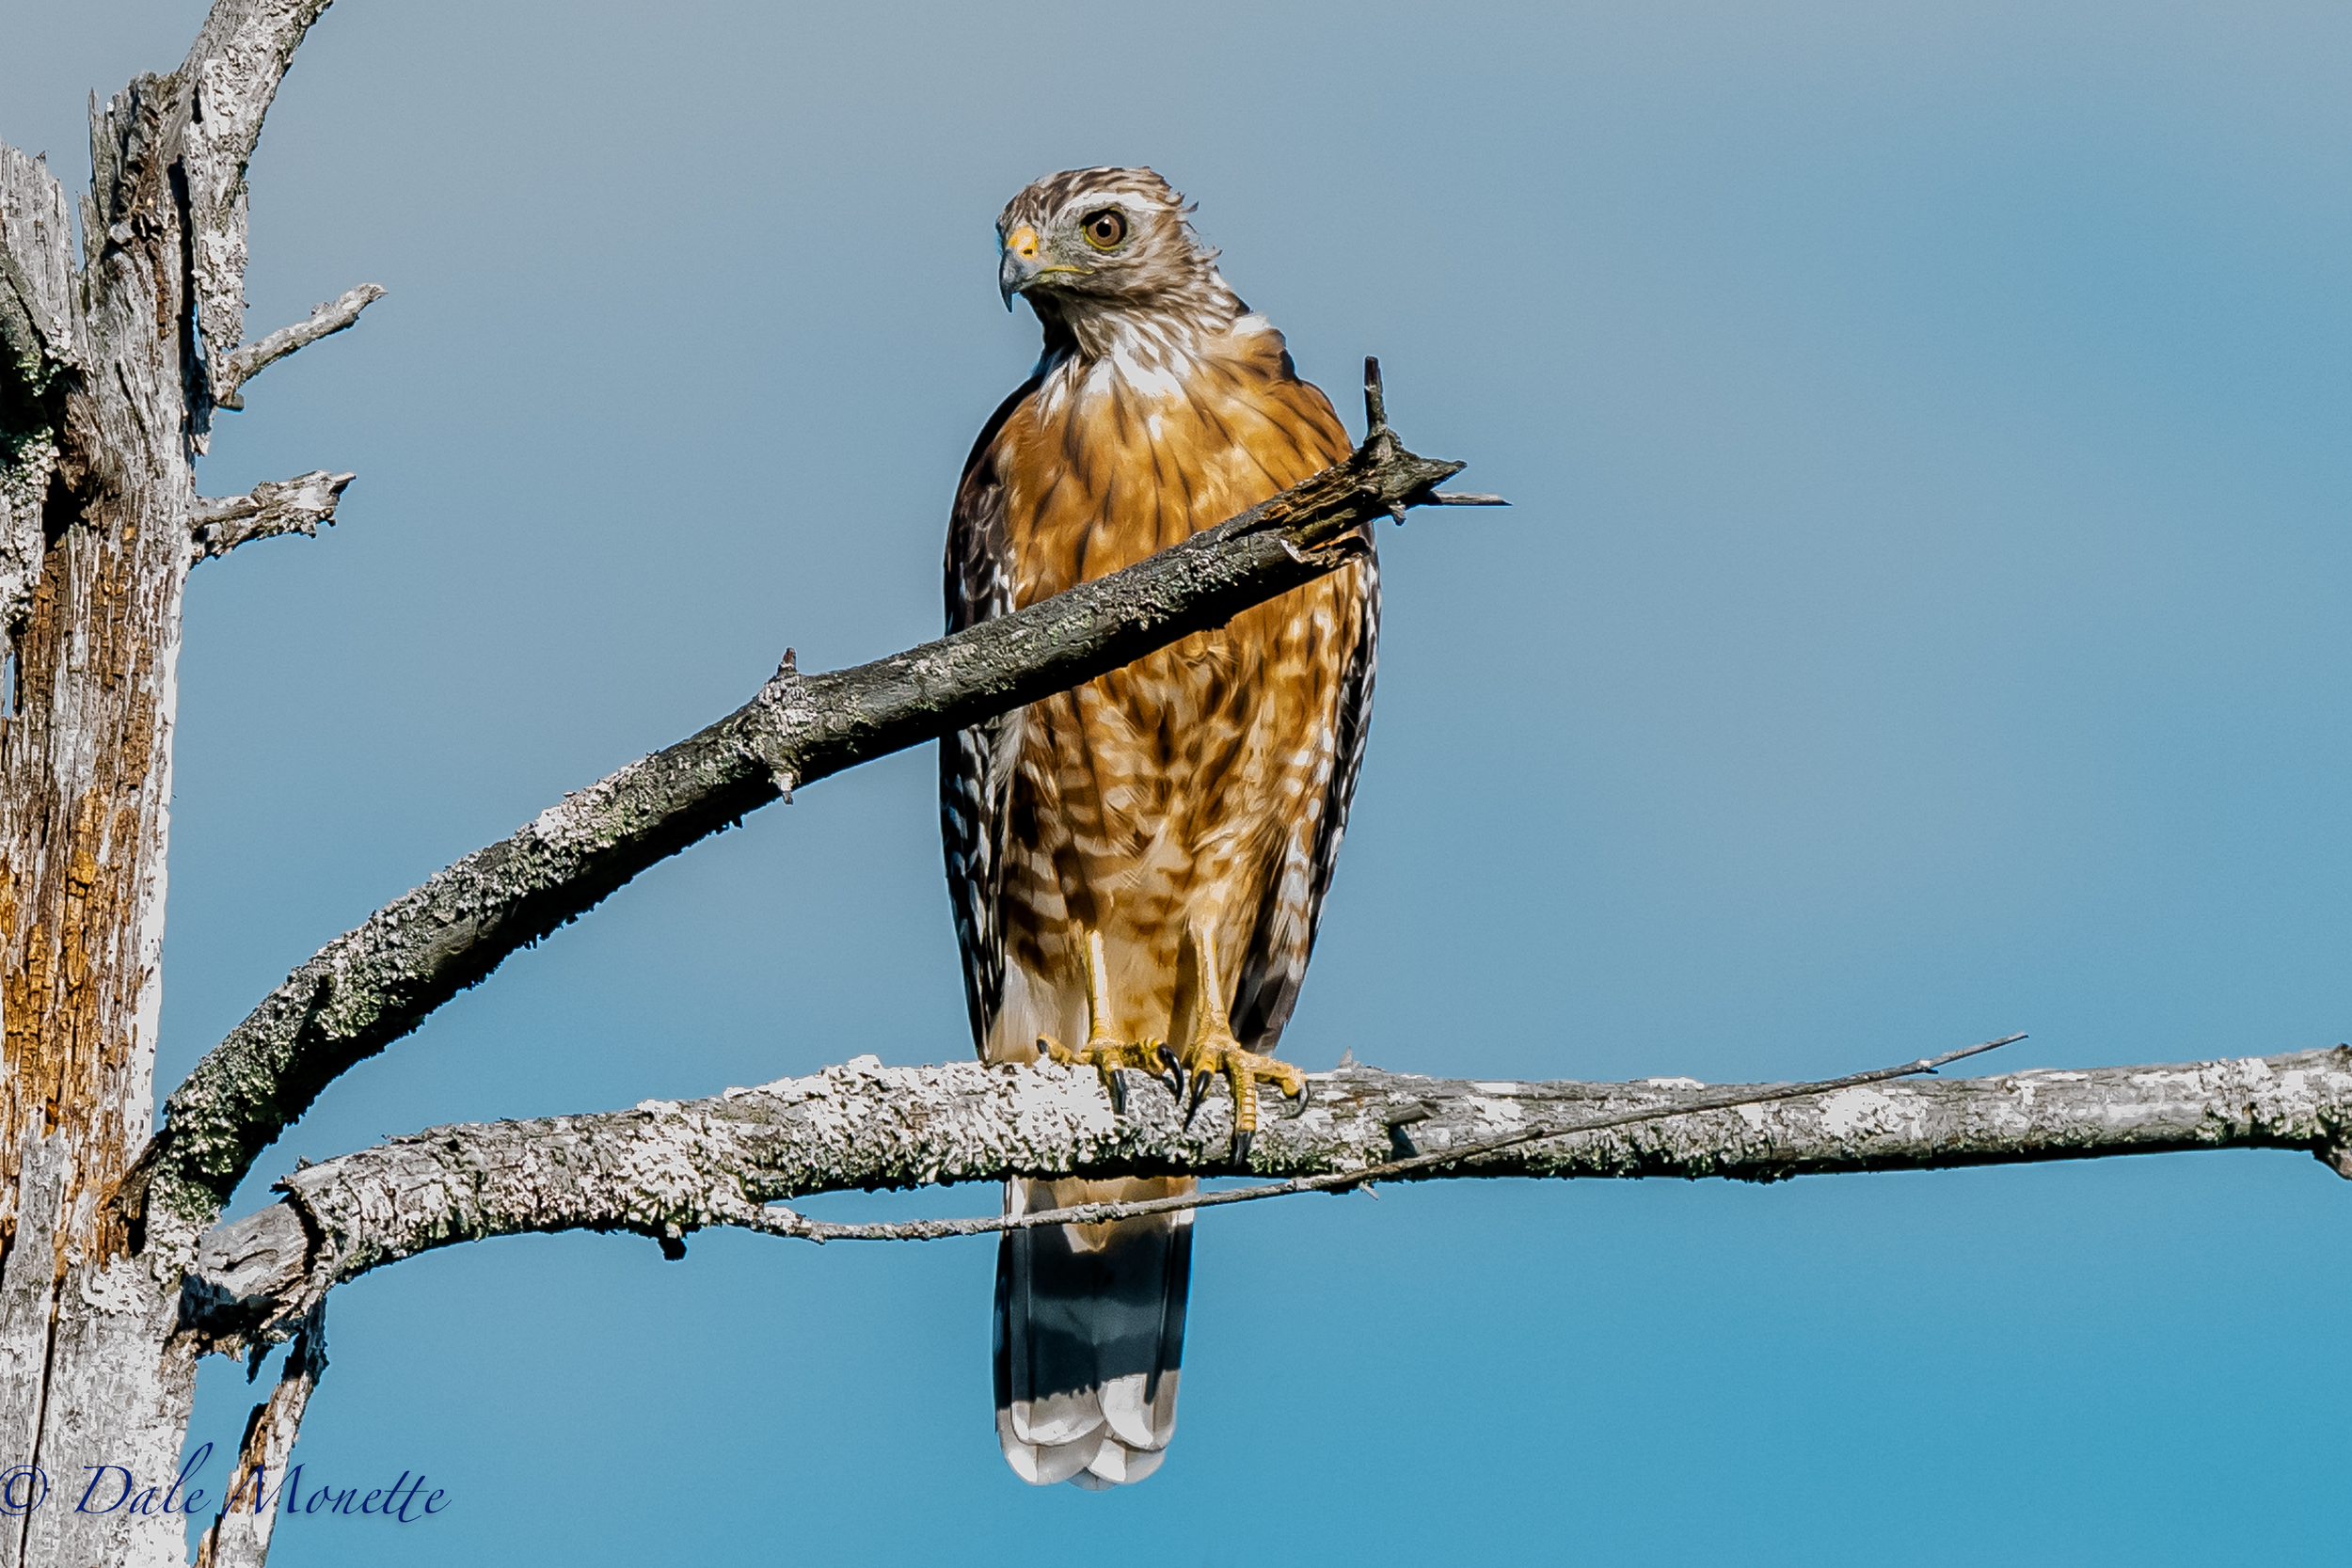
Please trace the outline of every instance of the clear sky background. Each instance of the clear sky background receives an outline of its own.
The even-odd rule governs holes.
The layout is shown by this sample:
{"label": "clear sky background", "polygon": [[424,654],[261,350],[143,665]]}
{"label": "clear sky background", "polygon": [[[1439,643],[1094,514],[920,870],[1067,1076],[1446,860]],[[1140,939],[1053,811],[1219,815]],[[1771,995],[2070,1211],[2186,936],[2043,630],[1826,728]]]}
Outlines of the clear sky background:
{"label": "clear sky background", "polygon": [[[972,433],[1035,356],[1034,322],[997,306],[991,221],[1013,190],[1061,166],[1149,162],[1193,197],[1230,277],[1350,417],[1359,356],[1380,354],[1403,435],[1518,504],[1384,531],[1387,618],[1372,755],[1289,1054],[1461,1076],[1796,1078],[1866,1068],[2027,1029],[2000,1068],[2191,1059],[2332,1045],[2350,1029],[2352,16],[2325,5],[851,7],[343,0],[304,45],[252,167],[254,333],[365,279],[392,291],[355,329],[266,372],[199,475],[213,495],[318,467],[357,469],[338,529],[201,566],[188,597],[161,1084],[167,1086],[322,941],[557,798],[739,704],[793,644],[805,670],[869,659],[936,633],[944,517]],[[707,1232],[674,1265],[634,1237],[507,1240],[413,1260],[341,1291],[300,1460],[334,1482],[424,1470],[454,1504],[427,1526],[295,1519],[278,1537],[281,1564],[706,1561],[1181,1565],[1494,1560],[1651,1563],[2316,1562],[2339,1556],[2352,1375],[2352,1189],[2304,1156],[2234,1153],[1781,1184],[1448,1182],[1216,1212],[1200,1227],[1180,1436],[1157,1478],[1109,1495],[1018,1485],[995,1452],[987,1363],[993,1243],[818,1248]],[[255,1177],[431,1124],[699,1096],[870,1053],[915,1063],[968,1052],[924,748],[830,781],[660,867],[334,1086]],[[5,0],[0,135],[85,180],[84,94],[178,62],[204,9],[194,0]],[[227,1451],[255,1394],[221,1361],[202,1380],[196,1434]],[[986,1212],[992,1190],[831,1201],[823,1212]]]}

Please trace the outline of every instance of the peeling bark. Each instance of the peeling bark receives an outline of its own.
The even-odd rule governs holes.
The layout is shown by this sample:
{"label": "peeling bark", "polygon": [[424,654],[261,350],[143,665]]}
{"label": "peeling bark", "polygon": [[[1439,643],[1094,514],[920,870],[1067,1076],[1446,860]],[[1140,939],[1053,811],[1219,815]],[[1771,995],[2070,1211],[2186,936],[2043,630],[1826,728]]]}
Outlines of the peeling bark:
{"label": "peeling bark", "polygon": [[[158,1278],[127,1253],[131,1238],[106,1197],[149,1133],[164,898],[171,726],[192,483],[184,376],[189,357],[185,259],[169,135],[181,96],[172,79],[143,78],[99,111],[92,131],[97,192],[86,212],[87,264],[68,293],[77,363],[58,368],[57,458],[39,519],[40,551],[14,648],[13,688],[0,752],[0,1190],[38,1207],[0,1215],[49,1244],[8,1251],[0,1363],[40,1372],[0,1384],[0,1430],[26,1435],[17,1453],[62,1475],[97,1462],[169,1466],[186,1416],[193,1370],[184,1356],[159,1354]],[[127,1520],[43,1509],[14,1522],[0,1542],[0,1564],[156,1557],[166,1532]],[[61,230],[8,232],[10,253],[45,240],[44,270],[72,275]]]}
{"label": "peeling bark", "polygon": [[[116,1195],[151,1130],[182,596],[192,559],[193,466],[213,412],[205,359],[235,351],[244,305],[245,165],[286,61],[326,0],[220,0],[180,71],[137,79],[94,113],[81,265],[72,255],[64,193],[40,162],[0,148],[0,1437],[7,1459],[71,1478],[100,1463],[151,1474],[173,1469],[193,1395],[193,1354],[175,1338],[177,1263],[149,1249]],[[0,1563],[181,1562],[177,1520],[49,1507],[0,1522]]]}
{"label": "peeling bark", "polygon": [[11,646],[27,611],[40,563],[43,505],[58,462],[64,382],[83,362],[80,311],[75,308],[70,220],[63,192],[42,161],[0,146],[0,656]]}

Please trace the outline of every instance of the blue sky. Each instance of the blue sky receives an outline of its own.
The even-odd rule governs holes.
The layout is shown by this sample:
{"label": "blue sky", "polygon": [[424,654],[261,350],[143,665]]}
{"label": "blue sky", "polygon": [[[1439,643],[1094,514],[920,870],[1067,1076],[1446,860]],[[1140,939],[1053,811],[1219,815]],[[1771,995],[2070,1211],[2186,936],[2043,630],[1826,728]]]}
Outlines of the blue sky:
{"label": "blue sky", "polygon": [[[1514,510],[1422,515],[1383,536],[1388,611],[1373,749],[1316,964],[1285,1048],[1298,1059],[1480,1076],[1794,1078],[1864,1068],[2026,1029],[2000,1067],[2176,1060],[2330,1045],[2346,1037],[2352,430],[2352,16],[2324,6],[672,7],[343,1],[305,45],[253,166],[253,331],[367,279],[392,291],[359,325],[257,380],[199,475],[209,494],[323,466],[358,471],[338,529],[200,567],[188,600],[161,1083],[167,1085],[321,941],[556,798],[737,705],[794,644],[806,669],[867,659],[935,633],[946,504],[972,432],[1034,356],[1034,324],[996,305],[991,220],[1012,190],[1055,167],[1150,162],[1192,196],[1231,277],[1343,405],[1360,355],[1383,356],[1399,429]],[[1496,1559],[1624,1562],[2300,1562],[2333,1556],[2351,1381],[2352,1191],[2301,1156],[2225,1154],[1778,1185],[1446,1183],[1209,1215],[1199,1241],[1181,1435],[1159,1477],[1114,1495],[1018,1486],[989,1428],[987,1243],[856,1249],[700,1235],[678,1265],[638,1238],[517,1239],[412,1261],[340,1292],[300,1459],[331,1481],[424,1469],[453,1504],[428,1525],[294,1521],[279,1563],[739,1561],[1203,1564]],[[924,1062],[967,1050],[922,751],[829,782],[659,868],[341,1082],[262,1163],[244,1207],[290,1164],[437,1122],[609,1107],[795,1074],[863,1052]],[[0,135],[84,178],[83,94],[177,62],[204,8],[183,0],[17,0],[0,69]],[[252,1396],[225,1362],[202,1382],[196,1437],[230,1445]],[[826,1212],[979,1212],[991,1193],[834,1200]]]}

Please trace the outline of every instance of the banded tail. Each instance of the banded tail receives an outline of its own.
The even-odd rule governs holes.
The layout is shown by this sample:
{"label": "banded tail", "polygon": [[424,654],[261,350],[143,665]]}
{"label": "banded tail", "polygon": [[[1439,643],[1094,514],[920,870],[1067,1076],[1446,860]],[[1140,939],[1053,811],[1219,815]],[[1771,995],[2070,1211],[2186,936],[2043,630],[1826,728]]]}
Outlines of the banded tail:
{"label": "banded tail", "polygon": [[[1189,1273],[1193,1212],[1185,1211],[1139,1220],[1006,1231],[1000,1238],[995,1300],[993,1356],[997,1430],[1006,1458],[1022,1480],[1040,1485],[1064,1481],[1093,1490],[1141,1480],[1158,1467],[1173,1432]],[[1094,1201],[1136,1200],[1191,1192],[1192,1179],[1127,1179],[1104,1181],[1014,1180],[1006,1186],[1005,1212],[1009,1215]]]}

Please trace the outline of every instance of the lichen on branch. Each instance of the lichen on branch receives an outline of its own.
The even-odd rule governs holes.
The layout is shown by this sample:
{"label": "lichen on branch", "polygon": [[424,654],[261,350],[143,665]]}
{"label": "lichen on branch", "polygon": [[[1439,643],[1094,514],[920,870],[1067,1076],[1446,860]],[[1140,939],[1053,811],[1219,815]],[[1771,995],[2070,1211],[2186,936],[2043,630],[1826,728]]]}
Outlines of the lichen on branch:
{"label": "lichen on branch", "polygon": [[1013,1176],[1151,1174],[1411,1180],[1676,1176],[1772,1181],[1802,1175],[2026,1163],[2193,1149],[2273,1148],[2312,1152],[2338,1172],[2352,1172],[2352,1047],[2183,1065],[2029,1070],[1986,1077],[1711,1086],[1678,1078],[1617,1084],[1448,1081],[1351,1064],[1311,1078],[1304,1111],[1263,1123],[1246,1165],[1233,1158],[1229,1099],[1216,1092],[1189,1120],[1163,1085],[1131,1073],[1123,1113],[1115,1113],[1094,1072],[1053,1064],[885,1067],[869,1055],[813,1075],[691,1101],[648,1101],[626,1111],[437,1128],[299,1169],[279,1181],[282,1200],[208,1234],[183,1299],[183,1328],[206,1348],[232,1352],[288,1331],[337,1284],[424,1251],[502,1235],[586,1229],[646,1234],[675,1255],[693,1230],[728,1225],[821,1241],[847,1234],[909,1240],[994,1229],[996,1221],[849,1227],[811,1226],[770,1206],[811,1193],[1001,1180]]}

